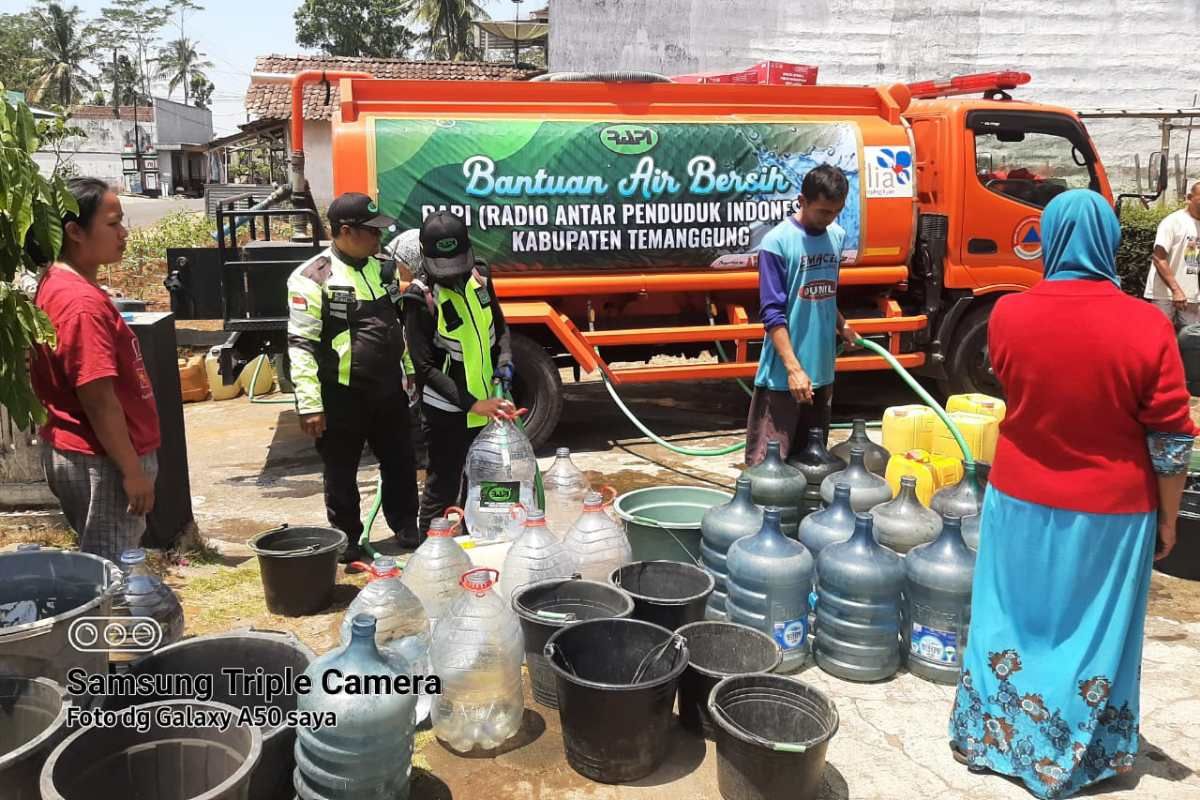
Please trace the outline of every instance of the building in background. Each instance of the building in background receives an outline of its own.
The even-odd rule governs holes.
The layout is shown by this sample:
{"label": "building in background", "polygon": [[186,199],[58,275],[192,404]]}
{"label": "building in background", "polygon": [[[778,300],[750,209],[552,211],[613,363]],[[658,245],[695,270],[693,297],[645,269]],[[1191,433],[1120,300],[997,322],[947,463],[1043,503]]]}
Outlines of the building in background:
{"label": "building in background", "polygon": [[527,20],[504,19],[481,20],[473,22],[475,42],[485,61],[531,64],[543,66],[548,62],[549,6],[529,13]]}
{"label": "building in background", "polygon": [[[1030,73],[1034,80],[1014,93],[1017,98],[1080,109],[1097,108],[1193,107],[1200,84],[1200,63],[1187,56],[1200,23],[1200,3],[1153,0],[1066,5],[1033,0],[998,3],[982,0],[885,0],[869,3],[846,0],[636,0],[550,0],[549,68],[553,71],[639,70],[671,75],[736,71],[766,60],[818,65],[822,84],[880,84],[917,81],[1012,68]],[[1115,186],[1133,191],[1135,155],[1145,172],[1148,152],[1161,150],[1161,130],[1156,120],[1096,120],[1086,122]],[[1170,168],[1176,172],[1174,153],[1180,156],[1179,174],[1200,177],[1200,156],[1189,151],[1191,172],[1184,162],[1186,132],[1175,130],[1171,144]],[[1190,150],[1200,149],[1200,136]]]}

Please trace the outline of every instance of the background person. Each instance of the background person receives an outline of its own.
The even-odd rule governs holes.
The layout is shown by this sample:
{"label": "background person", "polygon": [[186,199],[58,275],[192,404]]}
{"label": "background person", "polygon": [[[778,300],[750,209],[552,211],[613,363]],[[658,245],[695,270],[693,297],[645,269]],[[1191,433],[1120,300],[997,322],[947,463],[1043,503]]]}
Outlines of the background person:
{"label": "background person", "polygon": [[1177,331],[1187,325],[1200,323],[1200,181],[1192,185],[1184,207],[1165,217],[1158,225],[1151,262],[1151,269],[1148,276],[1144,296],[1152,301],[1171,321]]}

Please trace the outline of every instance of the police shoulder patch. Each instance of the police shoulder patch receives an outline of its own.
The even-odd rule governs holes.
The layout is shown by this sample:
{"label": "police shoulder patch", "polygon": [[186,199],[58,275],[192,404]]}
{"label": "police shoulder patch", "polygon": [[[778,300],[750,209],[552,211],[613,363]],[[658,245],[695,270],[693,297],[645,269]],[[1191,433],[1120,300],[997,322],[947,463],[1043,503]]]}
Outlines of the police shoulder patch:
{"label": "police shoulder patch", "polygon": [[319,285],[323,285],[328,280],[332,273],[332,263],[330,258],[325,255],[318,255],[303,268],[301,274]]}

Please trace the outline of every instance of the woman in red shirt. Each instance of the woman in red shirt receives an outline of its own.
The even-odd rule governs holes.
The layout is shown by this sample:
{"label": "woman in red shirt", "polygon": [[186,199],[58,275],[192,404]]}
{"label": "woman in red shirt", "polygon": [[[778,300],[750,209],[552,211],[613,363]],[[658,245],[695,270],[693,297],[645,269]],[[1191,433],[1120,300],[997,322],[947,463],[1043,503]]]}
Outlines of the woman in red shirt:
{"label": "woman in red shirt", "polygon": [[1171,324],[1154,306],[1121,293],[1114,266],[1121,228],[1109,204],[1096,192],[1078,190],[1062,193],[1046,206],[1042,219],[1045,279],[1026,293],[999,299],[989,322],[989,354],[1009,405],[985,498],[974,583],[970,632],[950,727],[951,747],[972,769],[988,769],[1018,778],[1038,797],[1067,797],[1088,785],[1130,770],[1138,748],[1139,687],[1144,618],[1157,533],[1161,558],[1175,542],[1175,524],[1194,435],[1182,365]]}
{"label": "woman in red shirt", "polygon": [[127,236],[120,199],[102,180],[78,177],[67,184],[80,210],[63,218],[63,246],[60,261],[49,266],[40,281],[35,301],[56,327],[57,346],[35,348],[31,362],[33,388],[49,414],[41,433],[46,445],[43,456],[48,483],[62,505],[65,518],[78,535],[80,549],[116,561],[124,549],[137,547],[146,527],[145,516],[152,509],[160,438],[156,405],[137,339],[97,280],[100,266],[122,260]]}

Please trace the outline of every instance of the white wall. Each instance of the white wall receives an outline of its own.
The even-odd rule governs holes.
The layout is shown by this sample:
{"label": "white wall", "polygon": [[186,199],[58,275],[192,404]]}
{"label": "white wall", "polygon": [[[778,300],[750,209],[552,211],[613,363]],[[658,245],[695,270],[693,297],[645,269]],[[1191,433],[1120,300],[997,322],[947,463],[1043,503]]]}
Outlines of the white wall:
{"label": "white wall", "polygon": [[[766,59],[819,65],[819,83],[869,84],[942,78],[956,74],[1014,68],[1032,73],[1033,83],[1017,91],[1021,98],[1080,108],[1103,106],[1192,106],[1194,92],[1200,91],[1200,63],[1194,55],[1196,31],[1200,29],[1200,3],[1196,0],[1094,0],[1066,2],[1039,0],[663,0],[551,0],[551,70],[648,70],[669,74],[740,69]],[[1135,155],[1159,149],[1159,131],[1153,122],[1088,122],[1105,165],[1122,170],[1131,169]],[[1190,161],[1193,177],[1200,177],[1200,133],[1196,131]],[[1182,156],[1186,133],[1175,132],[1171,149]]]}

